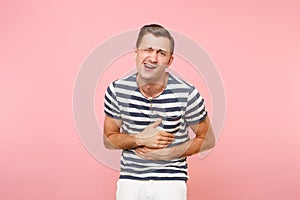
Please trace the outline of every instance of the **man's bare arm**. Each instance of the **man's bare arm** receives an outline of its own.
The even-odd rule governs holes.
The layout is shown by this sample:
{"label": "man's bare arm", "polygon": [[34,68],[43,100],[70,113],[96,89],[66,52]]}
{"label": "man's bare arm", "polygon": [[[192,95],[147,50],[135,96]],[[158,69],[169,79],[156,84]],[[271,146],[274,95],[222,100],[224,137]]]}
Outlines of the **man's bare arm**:
{"label": "man's bare arm", "polygon": [[117,120],[107,116],[106,115],[104,123],[104,139],[103,137],[105,147],[109,149],[132,149],[143,146],[155,149],[164,148],[174,141],[174,135],[169,133],[159,131],[155,128],[161,123],[161,119],[151,124],[147,127],[140,133],[135,134],[131,134],[121,133],[120,129],[122,122],[121,120]]}
{"label": "man's bare arm", "polygon": [[192,125],[190,125],[190,127],[193,131],[195,134],[195,138],[191,140],[191,144],[187,150],[181,157],[188,156],[199,153],[200,152],[208,150],[214,147],[215,145],[215,138],[212,127],[211,126],[210,121],[208,117],[206,117],[203,121],[198,124]]}
{"label": "man's bare arm", "polygon": [[104,128],[104,134],[103,139],[105,147],[109,149],[129,149],[138,147],[137,141],[133,135],[126,134],[122,133],[120,133],[120,129],[122,122],[123,121],[119,120],[106,116],[105,115]]}
{"label": "man's bare arm", "polygon": [[140,148],[136,148],[136,153],[145,159],[152,160],[170,160],[182,157],[184,157],[199,153],[200,151],[204,151],[213,148],[215,144],[215,139],[213,131],[210,125],[210,122],[208,117],[206,117],[203,121],[198,124],[192,125],[190,126],[193,131],[195,134],[195,138],[184,143],[173,147],[156,150],[154,149],[144,147]]}

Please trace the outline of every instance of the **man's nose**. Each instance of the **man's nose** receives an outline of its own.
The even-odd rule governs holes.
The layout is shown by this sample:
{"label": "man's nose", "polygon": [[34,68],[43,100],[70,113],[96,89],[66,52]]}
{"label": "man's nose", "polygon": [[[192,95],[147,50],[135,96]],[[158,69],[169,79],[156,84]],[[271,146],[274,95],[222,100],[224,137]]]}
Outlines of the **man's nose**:
{"label": "man's nose", "polygon": [[158,52],[154,50],[154,51],[151,52],[150,59],[151,62],[156,63],[157,61]]}

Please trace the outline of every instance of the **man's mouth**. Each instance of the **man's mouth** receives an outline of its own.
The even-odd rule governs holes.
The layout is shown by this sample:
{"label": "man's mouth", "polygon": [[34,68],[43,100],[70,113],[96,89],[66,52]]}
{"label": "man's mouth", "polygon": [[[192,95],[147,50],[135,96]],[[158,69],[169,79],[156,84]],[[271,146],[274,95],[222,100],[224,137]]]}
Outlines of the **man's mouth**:
{"label": "man's mouth", "polygon": [[149,69],[153,69],[157,68],[157,66],[151,65],[147,63],[145,63],[144,66]]}

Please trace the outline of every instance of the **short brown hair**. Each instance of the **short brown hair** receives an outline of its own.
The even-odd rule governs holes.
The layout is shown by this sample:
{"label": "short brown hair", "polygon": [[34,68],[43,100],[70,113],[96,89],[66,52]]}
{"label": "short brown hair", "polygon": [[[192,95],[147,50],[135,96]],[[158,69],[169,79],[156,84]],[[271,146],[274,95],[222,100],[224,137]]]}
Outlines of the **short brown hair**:
{"label": "short brown hair", "polygon": [[169,39],[170,43],[170,50],[172,54],[174,51],[174,40],[169,31],[162,26],[157,24],[151,24],[149,25],[144,25],[140,30],[136,43],[136,48],[138,48],[142,40],[143,36],[149,33],[150,33],[157,37],[164,37]]}

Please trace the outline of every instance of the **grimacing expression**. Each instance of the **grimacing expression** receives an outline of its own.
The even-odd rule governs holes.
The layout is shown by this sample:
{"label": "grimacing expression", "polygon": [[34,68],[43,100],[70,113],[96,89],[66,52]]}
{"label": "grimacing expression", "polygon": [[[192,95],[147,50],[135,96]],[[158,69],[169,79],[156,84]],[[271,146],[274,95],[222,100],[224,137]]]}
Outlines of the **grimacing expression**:
{"label": "grimacing expression", "polygon": [[144,35],[141,42],[139,46],[135,51],[135,57],[138,74],[140,77],[148,82],[151,81],[155,82],[160,80],[164,77],[166,68],[170,66],[173,60],[172,52],[171,54],[170,49],[170,42],[168,38],[164,37],[157,37],[150,33]]}

